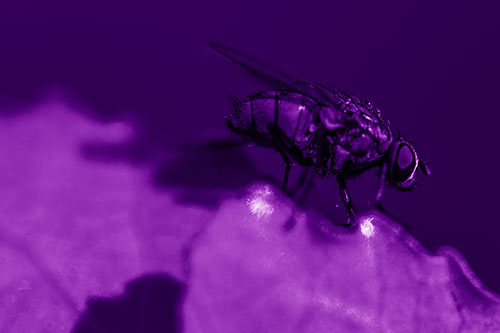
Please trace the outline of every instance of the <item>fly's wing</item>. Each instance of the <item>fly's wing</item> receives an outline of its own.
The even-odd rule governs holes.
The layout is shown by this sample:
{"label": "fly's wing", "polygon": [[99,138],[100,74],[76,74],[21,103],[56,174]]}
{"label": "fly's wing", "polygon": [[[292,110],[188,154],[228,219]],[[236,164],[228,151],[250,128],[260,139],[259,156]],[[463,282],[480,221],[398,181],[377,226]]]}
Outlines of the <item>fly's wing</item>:
{"label": "fly's wing", "polygon": [[346,91],[339,88],[329,88],[325,86],[320,83],[315,83],[315,87],[319,89],[338,105],[342,105],[347,111],[357,111],[364,112],[376,115],[380,115],[380,110],[371,103],[360,99],[359,97],[352,93]]}
{"label": "fly's wing", "polygon": [[317,84],[298,80],[264,62],[225,45],[213,42],[208,43],[216,52],[242,67],[252,75],[275,88],[282,88],[294,91],[308,96],[326,105],[338,104],[338,98],[332,90],[328,89],[323,86]]}

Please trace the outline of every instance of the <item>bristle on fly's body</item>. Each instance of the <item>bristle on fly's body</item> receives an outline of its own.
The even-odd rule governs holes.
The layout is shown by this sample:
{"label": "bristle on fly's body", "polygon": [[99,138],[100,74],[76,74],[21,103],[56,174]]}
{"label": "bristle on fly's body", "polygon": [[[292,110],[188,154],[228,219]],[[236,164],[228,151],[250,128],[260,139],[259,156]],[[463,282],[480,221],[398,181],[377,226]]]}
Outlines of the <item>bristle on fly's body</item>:
{"label": "bristle on fly's body", "polygon": [[241,106],[242,103],[241,102],[235,95],[231,93],[227,93],[227,97],[229,100],[234,109],[234,110],[238,110]]}

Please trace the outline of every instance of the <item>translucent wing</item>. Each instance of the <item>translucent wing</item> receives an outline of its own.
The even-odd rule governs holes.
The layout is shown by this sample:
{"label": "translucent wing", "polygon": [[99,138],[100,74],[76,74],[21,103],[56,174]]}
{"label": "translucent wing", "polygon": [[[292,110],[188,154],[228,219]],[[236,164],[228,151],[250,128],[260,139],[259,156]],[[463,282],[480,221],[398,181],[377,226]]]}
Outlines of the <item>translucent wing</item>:
{"label": "translucent wing", "polygon": [[339,89],[330,89],[316,83],[306,82],[298,80],[264,62],[225,45],[213,42],[208,43],[216,52],[242,67],[252,75],[273,87],[291,90],[308,96],[326,105],[337,104],[344,100],[345,95]]}

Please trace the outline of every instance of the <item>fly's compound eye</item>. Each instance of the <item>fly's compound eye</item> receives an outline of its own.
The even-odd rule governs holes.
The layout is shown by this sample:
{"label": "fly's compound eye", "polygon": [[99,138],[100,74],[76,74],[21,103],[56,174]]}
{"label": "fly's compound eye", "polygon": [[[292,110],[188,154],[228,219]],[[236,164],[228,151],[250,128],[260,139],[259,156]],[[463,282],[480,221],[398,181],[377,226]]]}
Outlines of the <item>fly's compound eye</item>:
{"label": "fly's compound eye", "polygon": [[398,187],[403,188],[408,188],[412,186],[414,181],[414,176],[416,168],[417,168],[418,162],[415,150],[407,143],[400,143],[397,148],[393,157],[392,166],[392,170],[391,174],[394,181]]}

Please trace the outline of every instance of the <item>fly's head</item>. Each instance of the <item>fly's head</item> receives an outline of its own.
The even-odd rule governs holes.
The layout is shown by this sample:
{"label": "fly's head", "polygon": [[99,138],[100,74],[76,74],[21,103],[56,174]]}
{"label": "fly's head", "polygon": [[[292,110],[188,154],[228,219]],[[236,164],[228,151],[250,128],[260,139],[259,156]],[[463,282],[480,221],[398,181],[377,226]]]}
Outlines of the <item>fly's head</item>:
{"label": "fly's head", "polygon": [[416,185],[415,179],[417,168],[420,168],[424,175],[430,175],[430,170],[426,164],[419,159],[415,149],[410,143],[400,138],[392,144],[387,157],[388,161],[388,172],[387,177],[390,183],[402,191],[410,191],[414,189]]}

